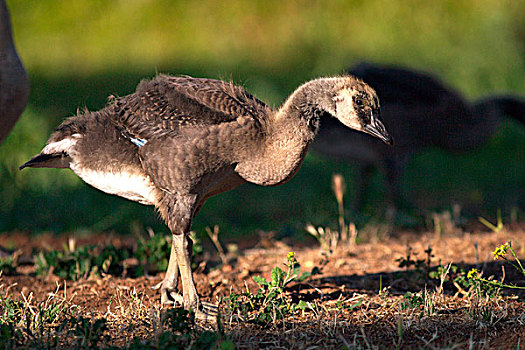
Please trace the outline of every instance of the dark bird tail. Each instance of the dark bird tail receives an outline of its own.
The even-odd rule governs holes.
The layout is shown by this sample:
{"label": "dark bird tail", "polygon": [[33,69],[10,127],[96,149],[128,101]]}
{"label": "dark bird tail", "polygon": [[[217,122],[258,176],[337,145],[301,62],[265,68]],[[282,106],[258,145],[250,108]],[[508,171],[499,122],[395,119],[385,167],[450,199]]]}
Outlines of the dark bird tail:
{"label": "dark bird tail", "polygon": [[21,170],[27,167],[40,168],[68,168],[71,161],[71,159],[66,153],[60,152],[61,153],[45,154],[39,154],[34,157],[19,167],[20,171]]}

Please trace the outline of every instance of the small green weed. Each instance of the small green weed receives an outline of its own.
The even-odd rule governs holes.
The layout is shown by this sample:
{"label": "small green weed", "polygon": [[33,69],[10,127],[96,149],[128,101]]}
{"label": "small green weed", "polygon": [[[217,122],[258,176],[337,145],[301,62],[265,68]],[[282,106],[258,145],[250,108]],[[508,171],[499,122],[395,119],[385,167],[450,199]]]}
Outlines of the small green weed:
{"label": "small green weed", "polygon": [[408,292],[403,296],[405,300],[400,303],[401,310],[413,309],[417,309],[422,311],[424,315],[429,316],[435,314],[434,296],[431,292],[430,294],[426,288],[424,290],[416,293]]}
{"label": "small green weed", "polygon": [[412,257],[414,255],[411,247],[407,247],[407,253],[406,257],[402,257],[395,260],[400,268],[405,268],[407,274],[409,278],[415,282],[427,284],[432,280],[431,274],[432,270],[431,263],[432,259],[434,256],[432,253],[432,249],[429,245],[428,247],[424,252],[426,256],[422,259],[416,259]]}
{"label": "small green weed", "polygon": [[332,187],[336,200],[338,208],[338,217],[339,231],[328,228],[319,227],[315,228],[312,224],[307,224],[305,228],[307,232],[317,239],[323,251],[329,253],[334,253],[339,243],[348,246],[353,246],[357,244],[358,234],[356,227],[354,223],[345,224],[343,199],[346,188],[343,176],[339,174],[332,174]]}
{"label": "small green weed", "polygon": [[[438,292],[442,292],[444,282],[452,283],[459,292],[466,296],[476,293],[482,296],[495,297],[499,292],[499,288],[493,285],[481,283],[477,278],[478,271],[475,268],[468,272],[464,269],[452,263],[446,266],[440,265],[431,271],[429,273],[429,278],[439,280],[441,281],[437,287]],[[494,277],[490,277],[486,280],[490,280]]]}
{"label": "small green weed", "polygon": [[244,316],[255,311],[255,315],[251,318],[255,323],[266,324],[281,319],[286,315],[297,310],[307,311],[315,309],[315,305],[302,300],[296,303],[292,301],[291,297],[285,293],[286,286],[293,282],[301,282],[315,274],[319,273],[319,269],[315,268],[310,272],[306,272],[300,273],[300,266],[293,252],[287,254],[286,271],[278,267],[273,268],[271,274],[271,280],[268,281],[260,276],[253,277],[253,279],[259,286],[257,292],[252,294],[246,286],[246,292],[241,294],[231,293],[227,300],[232,313],[238,312]]}
{"label": "small green weed", "polygon": [[424,299],[422,295],[422,292],[414,293],[410,292],[406,292],[404,296],[403,295],[404,300],[400,304],[402,310],[412,309],[417,308],[422,308],[424,304]]}
{"label": "small green weed", "polygon": [[[496,248],[492,253],[494,257],[494,260],[501,258],[508,262],[509,263],[518,271],[524,276],[525,276],[525,269],[516,254],[513,247],[512,248],[512,243],[513,242],[509,241],[504,244]],[[506,256],[506,254],[510,251],[515,260],[515,262],[511,261]]]}

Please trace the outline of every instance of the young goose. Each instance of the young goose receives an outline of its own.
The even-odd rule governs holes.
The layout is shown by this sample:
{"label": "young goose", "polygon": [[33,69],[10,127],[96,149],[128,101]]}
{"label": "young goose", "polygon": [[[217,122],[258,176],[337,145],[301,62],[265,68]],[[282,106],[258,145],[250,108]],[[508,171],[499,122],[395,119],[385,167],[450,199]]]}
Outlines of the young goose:
{"label": "young goose", "polygon": [[26,105],[29,95],[29,82],[26,73],[18,56],[13,41],[9,13],[5,1],[0,0],[0,144],[15,124]]}
{"label": "young goose", "polygon": [[[391,139],[379,118],[379,103],[375,93],[368,85],[351,76],[315,79],[299,87],[278,110],[272,109],[239,87],[227,82],[209,79],[160,75],[154,79],[142,81],[133,94],[114,100],[101,111],[81,113],[64,121],[51,136],[47,144],[39,154],[20,167],[43,167],[70,168],[87,183],[103,191],[156,207],[173,234],[172,248],[166,275],[160,286],[162,303],[181,302],[185,308],[195,310],[198,316],[207,316],[210,310],[202,310],[192,276],[190,260],[192,241],[187,237],[193,218],[208,198],[247,182],[267,186],[285,183],[297,172],[318,129],[320,114],[325,111],[350,128],[374,135],[386,143],[391,143]],[[177,290],[179,272],[182,280],[182,297]]]}
{"label": "young goose", "polygon": [[357,189],[356,207],[361,204],[373,167],[386,171],[387,183],[391,202],[398,206],[404,205],[400,188],[400,178],[407,160],[410,156],[426,147],[437,147],[444,150],[457,151],[470,150],[480,146],[492,136],[500,121],[507,117],[511,117],[521,122],[525,122],[525,98],[505,95],[487,97],[470,104],[457,92],[427,73],[393,67],[362,63],[349,70],[349,73],[361,78],[373,87],[381,101],[381,114],[386,126],[396,141],[394,147],[386,147],[370,137],[340,127],[327,116],[322,115],[320,132],[312,146],[314,150],[326,155],[357,162],[361,173],[357,180],[362,182]]}

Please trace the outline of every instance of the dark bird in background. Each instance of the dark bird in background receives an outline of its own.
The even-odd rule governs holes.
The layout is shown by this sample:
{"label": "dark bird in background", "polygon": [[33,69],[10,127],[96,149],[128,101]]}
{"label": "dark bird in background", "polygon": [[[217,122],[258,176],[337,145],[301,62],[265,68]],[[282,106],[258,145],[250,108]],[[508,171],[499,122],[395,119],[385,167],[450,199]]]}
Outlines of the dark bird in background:
{"label": "dark bird in background", "polygon": [[28,100],[29,94],[29,81],[23,66],[17,54],[13,41],[9,13],[6,4],[4,0],[0,0],[0,143],[2,142],[13,127],[24,109]]}
{"label": "dark bird in background", "polygon": [[326,115],[322,115],[320,132],[312,146],[314,150],[324,155],[354,162],[358,165],[359,169],[355,206],[359,208],[363,203],[370,178],[375,168],[385,171],[389,195],[388,202],[396,207],[406,206],[400,187],[400,177],[409,158],[417,152],[427,147],[436,147],[443,150],[454,151],[473,150],[485,143],[494,133],[499,123],[506,117],[511,117],[521,122],[525,122],[525,99],[521,97],[504,95],[489,96],[471,103],[466,102],[460,94],[429,74],[401,68],[362,63],[350,69],[349,73],[361,78],[374,88],[381,102],[381,114],[385,125],[396,141],[394,147],[386,147],[374,139],[360,133],[341,127]]}
{"label": "dark bird in background", "polygon": [[[379,118],[379,102],[374,90],[360,80],[350,76],[317,79],[300,86],[277,111],[272,109],[239,87],[227,82],[209,79],[160,75],[154,79],[141,81],[134,94],[112,100],[107,107],[97,112],[85,112],[65,120],[51,136],[42,152],[20,167],[39,167],[70,168],[87,183],[103,191],[145,204],[154,205],[172,232],[172,248],[166,275],[159,287],[162,303],[182,303],[185,308],[195,310],[197,316],[204,317],[213,313],[212,306],[200,303],[193,280],[190,262],[192,242],[188,237],[192,220],[209,197],[234,188],[246,182],[267,186],[282,184],[292,178],[299,168],[318,129],[320,115],[325,112],[347,127],[370,134],[389,144],[392,140]],[[182,296],[177,290],[179,271],[182,282]]]}

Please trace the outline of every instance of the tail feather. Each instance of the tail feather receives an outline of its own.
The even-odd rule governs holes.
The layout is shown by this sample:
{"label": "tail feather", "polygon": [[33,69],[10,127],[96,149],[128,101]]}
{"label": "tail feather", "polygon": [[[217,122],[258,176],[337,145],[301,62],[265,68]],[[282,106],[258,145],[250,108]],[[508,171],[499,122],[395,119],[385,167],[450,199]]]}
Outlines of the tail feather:
{"label": "tail feather", "polygon": [[27,167],[40,168],[68,168],[71,161],[71,159],[64,151],[59,153],[45,154],[39,154],[34,157],[19,167],[20,171],[21,170]]}

